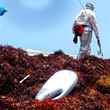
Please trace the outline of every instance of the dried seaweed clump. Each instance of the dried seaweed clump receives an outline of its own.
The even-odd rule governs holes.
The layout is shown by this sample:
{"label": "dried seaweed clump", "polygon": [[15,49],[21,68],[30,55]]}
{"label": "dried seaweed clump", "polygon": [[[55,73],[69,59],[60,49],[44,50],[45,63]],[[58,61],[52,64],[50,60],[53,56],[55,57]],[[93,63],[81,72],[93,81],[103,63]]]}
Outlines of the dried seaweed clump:
{"label": "dried seaweed clump", "polygon": [[[63,52],[61,50],[47,56],[45,56],[42,54],[31,56],[29,56],[27,52],[19,48],[15,48],[11,46],[0,46],[0,110],[110,110],[110,59],[104,59],[98,58],[94,56],[86,56],[85,58],[78,60],[68,55],[67,55]],[[35,96],[36,94],[45,82],[51,76],[56,72],[62,69],[67,69],[71,70],[76,71],[77,74],[79,79],[77,85],[69,95],[53,102],[50,98],[41,102],[37,100],[35,100]],[[31,75],[24,82],[20,83],[20,82],[26,75]]]}

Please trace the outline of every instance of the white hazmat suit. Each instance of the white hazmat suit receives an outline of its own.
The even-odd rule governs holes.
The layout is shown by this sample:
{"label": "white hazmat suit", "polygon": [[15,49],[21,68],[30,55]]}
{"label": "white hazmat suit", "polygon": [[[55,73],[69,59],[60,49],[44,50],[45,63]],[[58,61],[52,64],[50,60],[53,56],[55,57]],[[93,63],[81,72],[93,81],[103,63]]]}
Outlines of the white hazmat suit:
{"label": "white hazmat suit", "polygon": [[100,50],[100,54],[101,52],[101,47],[99,37],[99,33],[98,28],[96,22],[96,17],[94,11],[93,13],[94,7],[91,7],[91,5],[93,4],[89,3],[87,5],[86,3],[86,8],[81,10],[81,11],[78,16],[77,16],[75,20],[74,25],[82,25],[84,27],[84,31],[80,37],[79,36],[80,40],[80,50],[78,56],[78,58],[82,58],[86,55],[90,55],[91,51],[91,47],[90,46],[92,38],[92,31],[94,31]]}

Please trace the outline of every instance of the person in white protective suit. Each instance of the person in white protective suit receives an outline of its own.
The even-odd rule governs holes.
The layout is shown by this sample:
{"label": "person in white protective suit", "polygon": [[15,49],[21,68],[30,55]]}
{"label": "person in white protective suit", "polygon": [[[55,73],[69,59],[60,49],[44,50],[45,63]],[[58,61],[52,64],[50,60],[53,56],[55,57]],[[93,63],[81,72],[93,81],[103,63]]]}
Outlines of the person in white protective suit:
{"label": "person in white protective suit", "polygon": [[74,22],[72,30],[75,36],[73,40],[74,43],[77,43],[78,36],[79,36],[80,42],[80,50],[78,56],[78,58],[82,58],[86,55],[90,55],[91,51],[91,47],[90,46],[92,38],[92,31],[94,31],[97,41],[99,48],[99,52],[97,53],[102,55],[101,44],[100,45],[99,35],[98,28],[96,22],[96,17],[94,11],[93,13],[94,9],[94,5],[91,3],[87,3],[85,6],[85,8],[81,10],[80,14],[77,16]]}

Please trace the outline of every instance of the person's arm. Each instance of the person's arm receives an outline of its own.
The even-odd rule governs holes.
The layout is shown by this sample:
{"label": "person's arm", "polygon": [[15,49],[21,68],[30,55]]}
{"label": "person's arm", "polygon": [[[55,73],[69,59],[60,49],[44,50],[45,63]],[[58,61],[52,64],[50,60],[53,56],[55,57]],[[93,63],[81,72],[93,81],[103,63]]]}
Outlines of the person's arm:
{"label": "person's arm", "polygon": [[99,47],[99,52],[98,53],[103,55],[102,51],[101,46],[99,35],[98,27],[96,23],[95,17],[91,16],[90,19],[90,23],[93,30],[95,34],[97,41],[97,43]]}
{"label": "person's arm", "polygon": [[78,16],[76,16],[73,22],[72,31],[73,35],[74,33],[73,43],[77,44],[78,39],[76,33],[74,32],[74,28],[76,25],[77,20]]}

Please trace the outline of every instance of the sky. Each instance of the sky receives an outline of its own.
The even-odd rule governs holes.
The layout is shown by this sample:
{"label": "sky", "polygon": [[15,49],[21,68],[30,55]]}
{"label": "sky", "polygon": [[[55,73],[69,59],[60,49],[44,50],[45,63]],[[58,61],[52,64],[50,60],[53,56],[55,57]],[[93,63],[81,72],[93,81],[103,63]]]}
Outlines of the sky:
{"label": "sky", "polygon": [[[0,6],[5,6],[8,10],[8,11],[4,16],[0,16],[0,45],[10,45],[19,48],[31,49],[38,50],[49,53],[49,52],[53,52],[59,50],[61,50],[67,54],[76,55],[78,54],[80,42],[77,43],[79,44],[75,44],[71,41],[73,40],[72,27],[75,16],[79,13],[82,7],[81,6],[79,2],[79,1],[83,4],[85,4],[88,0],[0,0]],[[106,2],[103,0],[97,0],[95,3],[96,10],[95,8],[97,18],[97,22],[99,26],[100,34],[100,38],[102,46],[102,50],[104,55],[104,58],[110,58],[110,50],[109,46],[110,36],[109,38],[110,32],[110,24],[109,26],[110,19],[110,15],[107,10],[110,10],[110,1],[108,0]],[[91,47],[92,49],[92,54],[97,56],[97,51],[98,49],[96,39],[94,35],[93,36]]]}

